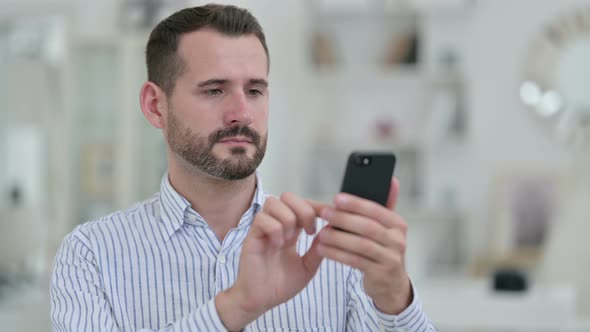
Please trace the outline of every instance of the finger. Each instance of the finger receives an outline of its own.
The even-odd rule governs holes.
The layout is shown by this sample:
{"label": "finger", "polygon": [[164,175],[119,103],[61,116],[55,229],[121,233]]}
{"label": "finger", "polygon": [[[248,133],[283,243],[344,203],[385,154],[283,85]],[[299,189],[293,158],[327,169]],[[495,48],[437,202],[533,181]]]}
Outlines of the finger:
{"label": "finger", "polygon": [[280,200],[289,207],[292,212],[296,217],[296,226],[304,228],[308,234],[314,234],[316,230],[316,219],[317,215],[314,209],[307,201],[293,193],[286,192],[282,194]]}
{"label": "finger", "polygon": [[265,212],[261,211],[261,212],[257,214],[252,224],[250,232],[254,238],[256,238],[269,241],[273,245],[277,247],[281,247],[284,243],[284,236],[283,227],[281,223],[277,220],[269,215]]}
{"label": "finger", "polygon": [[341,210],[355,214],[361,215],[379,222],[388,228],[390,228],[396,225],[396,219],[400,217],[387,208],[375,202],[345,193],[338,193],[334,199],[335,207],[339,210]]}
{"label": "finger", "polygon": [[388,255],[390,249],[372,240],[352,233],[336,230],[330,226],[323,229],[318,236],[320,244],[335,248],[364,257],[365,258],[376,263],[386,263]]}
{"label": "finger", "polygon": [[317,248],[318,252],[321,256],[341,263],[346,265],[357,269],[365,273],[369,271],[376,271],[379,267],[377,264],[363,256],[353,253],[342,250],[338,248],[325,245],[320,243]]}
{"label": "finger", "polygon": [[339,210],[335,210],[332,208],[328,208],[323,211],[321,217],[327,221],[331,227],[358,235],[383,245],[387,245],[388,243],[387,233],[388,229],[383,225],[375,221],[363,216]]}
{"label": "finger", "polygon": [[407,248],[407,238],[405,230],[399,231],[393,230],[389,230],[387,233],[388,242],[386,246],[387,247],[392,249],[396,252],[400,253],[402,257],[405,257],[406,252]]}
{"label": "finger", "polygon": [[309,276],[314,276],[322,262],[324,257],[319,253],[318,249],[319,241],[318,237],[315,237],[310,248],[307,252],[302,258],[303,263]]}
{"label": "finger", "polygon": [[395,177],[393,177],[391,182],[389,194],[388,199],[386,205],[387,208],[393,211],[396,207],[398,198],[400,185],[399,180]]}
{"label": "finger", "polygon": [[296,237],[297,227],[297,217],[290,207],[282,201],[276,198],[271,196],[265,202],[263,209],[265,212],[278,221],[282,224],[285,237],[288,241]]}
{"label": "finger", "polygon": [[325,203],[318,201],[307,199],[307,203],[311,205],[315,212],[317,216],[319,216],[322,210],[327,207],[331,207],[331,205],[327,203]]}

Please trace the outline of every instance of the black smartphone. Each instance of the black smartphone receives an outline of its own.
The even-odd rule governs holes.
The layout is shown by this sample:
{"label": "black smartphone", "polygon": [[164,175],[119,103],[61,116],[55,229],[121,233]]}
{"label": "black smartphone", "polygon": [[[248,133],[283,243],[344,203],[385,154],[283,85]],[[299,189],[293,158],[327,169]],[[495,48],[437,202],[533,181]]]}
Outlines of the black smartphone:
{"label": "black smartphone", "polygon": [[345,192],[354,195],[371,200],[385,206],[387,202],[396,160],[395,154],[388,152],[363,152],[357,151],[351,153],[348,158],[341,188],[341,192]]}

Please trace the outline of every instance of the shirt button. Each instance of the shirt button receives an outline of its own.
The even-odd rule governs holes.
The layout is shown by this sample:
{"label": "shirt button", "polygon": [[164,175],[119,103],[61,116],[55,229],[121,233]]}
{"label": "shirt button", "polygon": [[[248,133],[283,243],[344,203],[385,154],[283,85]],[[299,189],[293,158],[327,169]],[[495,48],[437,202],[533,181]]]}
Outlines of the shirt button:
{"label": "shirt button", "polygon": [[191,214],[191,215],[188,216],[189,221],[195,222],[197,218],[196,216]]}
{"label": "shirt button", "polygon": [[224,255],[220,255],[219,258],[219,263],[224,264],[226,263],[226,256]]}

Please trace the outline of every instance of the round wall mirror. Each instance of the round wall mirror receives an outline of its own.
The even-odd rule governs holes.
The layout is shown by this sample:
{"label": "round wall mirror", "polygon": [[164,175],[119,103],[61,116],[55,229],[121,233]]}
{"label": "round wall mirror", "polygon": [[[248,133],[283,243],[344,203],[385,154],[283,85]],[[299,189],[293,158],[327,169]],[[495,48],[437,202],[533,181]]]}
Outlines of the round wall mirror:
{"label": "round wall mirror", "polygon": [[[590,199],[590,114],[590,7],[570,11],[558,16],[543,27],[530,46],[525,59],[525,78],[520,87],[520,98],[531,112],[553,135],[574,148],[576,158],[571,176],[572,186],[563,198],[563,205],[559,211],[543,252],[542,262],[538,271],[538,281],[570,285],[576,289],[576,307],[577,315],[585,320],[590,319],[590,267],[579,263],[590,261],[590,243],[587,239],[587,222],[590,211],[588,203]],[[578,257],[573,261],[562,257]]]}
{"label": "round wall mirror", "polygon": [[586,146],[590,145],[590,7],[567,12],[546,24],[537,36],[533,39],[525,58],[525,78],[520,87],[520,96],[521,100],[550,132],[570,144]]}

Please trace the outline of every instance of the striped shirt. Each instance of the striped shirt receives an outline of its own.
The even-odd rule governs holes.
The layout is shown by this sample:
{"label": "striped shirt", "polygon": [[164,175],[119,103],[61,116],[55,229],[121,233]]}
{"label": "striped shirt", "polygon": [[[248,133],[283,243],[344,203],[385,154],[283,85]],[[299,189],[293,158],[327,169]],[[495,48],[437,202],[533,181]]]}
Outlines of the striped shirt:
{"label": "striped shirt", "polygon": [[[237,276],[241,247],[255,215],[261,208],[267,196],[258,181],[252,205],[221,243],[206,222],[172,186],[166,174],[162,180],[160,191],[153,198],[136,204],[130,208],[78,226],[64,239],[55,257],[50,287],[52,324],[55,331],[226,331],[215,308],[214,296],[232,286]],[[379,312],[363,290],[362,275],[359,271],[326,258],[309,284],[295,297],[265,313],[246,327],[246,331],[436,331],[424,313],[417,295],[410,306],[399,315],[389,315]],[[310,247],[314,236],[302,232],[297,244],[297,250],[301,255]],[[318,219],[319,227],[326,223]]]}

